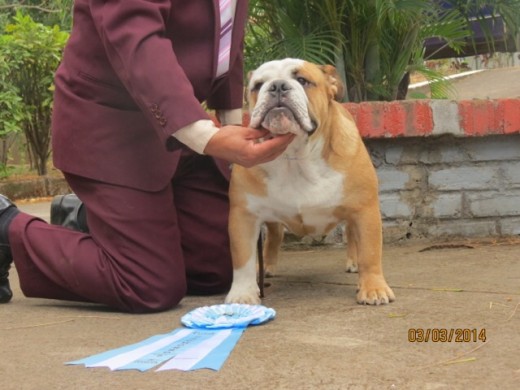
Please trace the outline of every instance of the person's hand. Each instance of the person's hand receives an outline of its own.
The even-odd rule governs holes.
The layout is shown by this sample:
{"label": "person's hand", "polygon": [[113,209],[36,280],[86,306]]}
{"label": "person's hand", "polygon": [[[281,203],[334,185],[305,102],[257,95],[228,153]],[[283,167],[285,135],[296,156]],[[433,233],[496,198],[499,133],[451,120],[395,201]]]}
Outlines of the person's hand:
{"label": "person's hand", "polygon": [[294,134],[288,134],[269,138],[270,133],[266,130],[259,130],[238,126],[224,126],[211,138],[204,149],[204,153],[211,156],[223,159],[227,161],[241,165],[247,168],[270,161],[282,154],[289,144],[294,138]]}

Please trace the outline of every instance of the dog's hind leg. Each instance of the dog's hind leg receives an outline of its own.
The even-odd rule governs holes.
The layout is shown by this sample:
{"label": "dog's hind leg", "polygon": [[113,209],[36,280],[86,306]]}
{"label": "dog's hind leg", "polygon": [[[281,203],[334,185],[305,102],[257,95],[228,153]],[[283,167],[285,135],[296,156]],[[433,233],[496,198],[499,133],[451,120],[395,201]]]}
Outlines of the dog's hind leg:
{"label": "dog's hind leg", "polygon": [[354,240],[357,247],[359,280],[357,298],[357,303],[374,305],[385,304],[395,300],[395,296],[393,292],[386,282],[383,274],[382,265],[382,226],[378,204],[375,202],[370,206],[365,207],[354,214],[349,222],[351,225],[351,238]]}
{"label": "dog's hind leg", "polygon": [[266,239],[264,245],[264,252],[263,250],[265,269],[265,276],[270,277],[274,276],[276,268],[278,262],[279,254],[280,247],[283,239],[284,233],[284,229],[282,225],[278,223],[270,222],[265,224],[266,226]]}
{"label": "dog's hind leg", "polygon": [[358,255],[357,250],[358,250],[357,246],[355,236],[351,227],[347,224],[346,228],[347,248],[346,271],[350,273],[354,273],[358,272]]}

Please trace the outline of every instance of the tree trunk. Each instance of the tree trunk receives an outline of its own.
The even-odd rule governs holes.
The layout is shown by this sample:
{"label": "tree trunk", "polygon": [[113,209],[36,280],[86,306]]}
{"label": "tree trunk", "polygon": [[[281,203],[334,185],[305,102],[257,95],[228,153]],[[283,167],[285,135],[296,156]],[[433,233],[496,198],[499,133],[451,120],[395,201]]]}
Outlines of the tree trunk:
{"label": "tree trunk", "polygon": [[380,100],[380,95],[375,91],[375,87],[381,86],[381,77],[380,60],[379,45],[376,43],[372,43],[369,47],[367,51],[365,63],[365,77],[366,81],[365,88],[365,93],[367,100],[373,101],[376,100]]}

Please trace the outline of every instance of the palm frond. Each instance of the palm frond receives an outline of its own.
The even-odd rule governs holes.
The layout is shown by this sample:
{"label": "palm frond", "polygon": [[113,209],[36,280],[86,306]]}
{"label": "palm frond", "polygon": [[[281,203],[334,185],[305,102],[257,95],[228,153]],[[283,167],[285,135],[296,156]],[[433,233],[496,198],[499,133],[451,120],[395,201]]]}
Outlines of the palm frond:
{"label": "palm frond", "polygon": [[444,75],[439,72],[429,68],[423,64],[421,64],[413,67],[411,70],[425,77],[428,82],[428,85],[430,89],[430,97],[433,99],[446,99],[450,97],[455,95],[455,90],[450,80],[445,77]]}

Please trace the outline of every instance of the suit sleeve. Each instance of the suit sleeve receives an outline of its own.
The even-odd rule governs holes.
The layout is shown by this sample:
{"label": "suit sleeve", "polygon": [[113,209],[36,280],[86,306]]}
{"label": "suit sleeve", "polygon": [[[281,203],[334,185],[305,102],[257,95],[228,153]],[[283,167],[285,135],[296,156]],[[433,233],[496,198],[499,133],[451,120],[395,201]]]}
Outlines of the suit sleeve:
{"label": "suit sleeve", "polygon": [[164,141],[180,128],[200,120],[209,119],[208,115],[203,109],[195,96],[192,85],[178,62],[170,40],[165,38],[166,24],[170,12],[171,0],[90,0],[91,14],[104,46],[111,65],[126,88]]}

